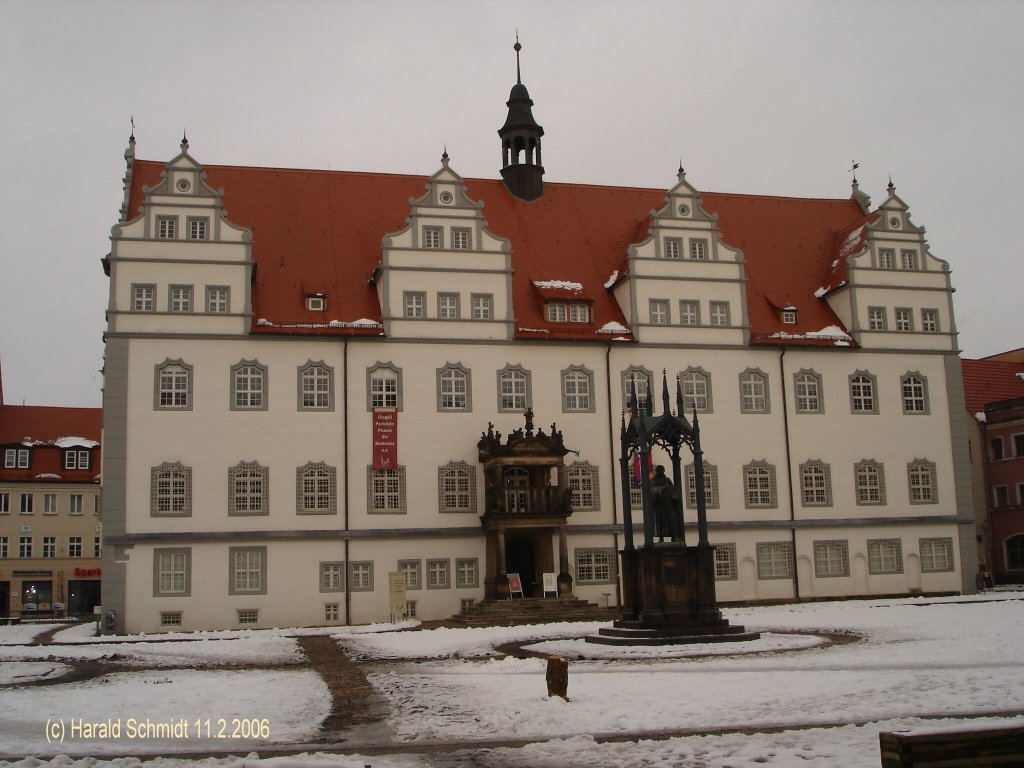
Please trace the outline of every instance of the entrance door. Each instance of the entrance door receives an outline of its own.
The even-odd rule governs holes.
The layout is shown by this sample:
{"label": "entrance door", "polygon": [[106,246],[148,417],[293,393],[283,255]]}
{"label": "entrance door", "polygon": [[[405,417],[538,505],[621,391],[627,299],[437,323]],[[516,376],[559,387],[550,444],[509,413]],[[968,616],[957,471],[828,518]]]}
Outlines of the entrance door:
{"label": "entrance door", "polygon": [[68,580],[68,587],[69,600],[68,605],[68,616],[92,615],[94,606],[100,605],[100,581],[93,579],[88,580]]}
{"label": "entrance door", "polygon": [[536,560],[534,546],[531,540],[523,537],[507,538],[505,558],[507,573],[518,573],[521,578],[524,596],[529,597],[535,596],[537,589],[537,583]]}
{"label": "entrance door", "polygon": [[0,617],[6,617],[9,615],[10,601],[10,582],[4,581],[0,583]]}

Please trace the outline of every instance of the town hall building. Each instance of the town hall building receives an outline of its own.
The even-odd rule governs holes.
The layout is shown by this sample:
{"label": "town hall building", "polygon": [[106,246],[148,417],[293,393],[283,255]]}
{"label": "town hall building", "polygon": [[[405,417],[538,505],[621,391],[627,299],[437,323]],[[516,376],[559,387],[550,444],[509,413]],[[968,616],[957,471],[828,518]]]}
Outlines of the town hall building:
{"label": "town hall building", "polygon": [[[367,623],[390,618],[389,573],[404,573],[407,613],[423,619],[447,618],[480,600],[508,596],[508,574],[519,574],[524,595],[542,596],[545,574],[555,574],[560,592],[601,604],[619,601],[617,554],[623,545],[623,504],[639,504],[638,489],[620,487],[618,437],[630,393],[660,396],[664,376],[701,424],[706,500],[719,599],[727,602],[972,591],[977,567],[962,384],[948,263],[935,256],[893,185],[876,208],[855,182],[848,198],[813,199],[702,192],[681,168],[668,171],[664,189],[544,182],[541,128],[526,88],[515,83],[498,137],[504,155],[499,179],[462,178],[446,153],[431,177],[204,164],[186,140],[167,162],[138,159],[134,135],[125,154],[124,201],[104,267],[110,279],[104,384],[103,607],[109,631],[128,632]],[[695,538],[693,464],[684,469],[686,536]]]}

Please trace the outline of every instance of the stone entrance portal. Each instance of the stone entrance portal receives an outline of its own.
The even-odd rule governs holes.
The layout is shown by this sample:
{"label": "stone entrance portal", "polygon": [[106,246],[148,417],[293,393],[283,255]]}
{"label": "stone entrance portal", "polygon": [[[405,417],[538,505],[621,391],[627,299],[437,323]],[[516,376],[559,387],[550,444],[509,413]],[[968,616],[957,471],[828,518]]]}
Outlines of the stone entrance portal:
{"label": "stone entrance portal", "polygon": [[[519,573],[526,596],[541,596],[543,573],[557,573],[559,596],[572,594],[572,579],[569,573],[567,539],[567,521],[571,513],[571,494],[567,486],[563,457],[570,451],[563,444],[561,432],[552,423],[550,433],[534,429],[532,410],[526,410],[526,428],[515,429],[502,443],[502,435],[490,424],[478,443],[479,460],[483,464],[485,483],[485,508],[481,518],[486,540],[485,599],[508,598],[509,594],[507,573]],[[557,536],[557,559],[555,542]]]}

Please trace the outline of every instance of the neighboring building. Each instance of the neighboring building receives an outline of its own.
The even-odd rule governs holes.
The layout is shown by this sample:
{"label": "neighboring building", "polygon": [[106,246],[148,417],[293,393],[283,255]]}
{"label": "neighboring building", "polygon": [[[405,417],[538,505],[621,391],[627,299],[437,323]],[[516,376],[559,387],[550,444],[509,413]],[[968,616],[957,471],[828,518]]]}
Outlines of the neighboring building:
{"label": "neighboring building", "polygon": [[0,386],[0,617],[12,616],[87,615],[100,603],[101,539],[99,508],[100,486],[100,436],[102,411],[95,408],[71,408],[4,405]]}
{"label": "neighboring building", "polygon": [[1024,361],[1010,362],[1001,354],[984,360],[962,360],[971,447],[972,471],[980,550],[979,561],[983,571],[991,573],[996,583],[1024,583]]}
{"label": "neighboring building", "polygon": [[[622,544],[618,433],[628,387],[660,394],[662,369],[681,381],[688,409],[700,413],[719,599],[733,601],[971,591],[977,569],[962,386],[948,265],[934,256],[893,186],[876,210],[854,182],[850,199],[807,199],[699,192],[680,170],[669,190],[542,182],[541,137],[526,87],[514,85],[501,137],[502,180],[463,179],[445,155],[432,177],[200,165],[183,139],[180,153],[168,163],[136,160],[134,136],[125,155],[124,202],[105,267],[110,278],[105,376],[104,601],[117,631],[350,623],[387,620],[389,572],[406,574],[408,611],[424,619],[450,616],[471,601],[501,594],[506,572],[521,574],[526,592],[540,595],[542,574],[553,573],[577,595],[599,603],[617,594],[617,551]],[[547,431],[524,430],[527,409]]]}

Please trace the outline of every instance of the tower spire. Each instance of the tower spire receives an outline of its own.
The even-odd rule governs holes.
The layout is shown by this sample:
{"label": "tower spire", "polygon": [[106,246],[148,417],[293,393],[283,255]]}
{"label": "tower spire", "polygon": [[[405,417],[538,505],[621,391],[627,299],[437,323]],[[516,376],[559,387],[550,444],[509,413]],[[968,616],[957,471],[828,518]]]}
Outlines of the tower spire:
{"label": "tower spire", "polygon": [[521,80],[520,52],[522,48],[517,33],[514,48],[516,55],[517,82],[513,87],[507,102],[508,112],[505,123],[498,131],[502,144],[503,156],[501,174],[506,187],[513,196],[526,201],[537,200],[543,193],[543,179],[544,169],[541,163],[541,138],[545,132],[532,115],[533,104],[526,87]]}

